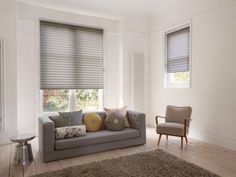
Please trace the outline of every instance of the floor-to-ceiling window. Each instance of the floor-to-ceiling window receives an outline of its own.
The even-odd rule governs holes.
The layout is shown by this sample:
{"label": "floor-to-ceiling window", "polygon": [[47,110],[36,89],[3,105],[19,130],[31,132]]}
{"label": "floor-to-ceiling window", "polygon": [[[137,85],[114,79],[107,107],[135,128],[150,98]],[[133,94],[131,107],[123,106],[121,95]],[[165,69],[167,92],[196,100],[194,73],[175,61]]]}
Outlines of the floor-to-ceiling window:
{"label": "floor-to-ceiling window", "polygon": [[64,24],[54,23],[53,22],[41,21],[40,26],[40,35],[41,57],[40,64],[41,76],[41,80],[40,84],[41,88],[41,100],[42,112],[49,112],[70,111],[82,109],[86,111],[102,109],[103,103],[103,71],[103,30]]}

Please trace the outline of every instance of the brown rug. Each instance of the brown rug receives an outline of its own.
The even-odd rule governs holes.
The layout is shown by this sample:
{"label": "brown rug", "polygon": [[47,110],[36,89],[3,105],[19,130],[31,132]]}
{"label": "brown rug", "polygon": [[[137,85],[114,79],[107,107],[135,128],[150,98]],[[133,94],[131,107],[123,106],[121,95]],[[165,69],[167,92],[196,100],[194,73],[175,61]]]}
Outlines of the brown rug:
{"label": "brown rug", "polygon": [[32,176],[35,177],[147,177],[145,176],[152,177],[219,177],[213,173],[198,166],[180,159],[162,150],[156,150],[154,151],[146,152],[132,155],[128,156],[105,160],[100,161],[78,166],[68,168],[53,172],[49,172]]}

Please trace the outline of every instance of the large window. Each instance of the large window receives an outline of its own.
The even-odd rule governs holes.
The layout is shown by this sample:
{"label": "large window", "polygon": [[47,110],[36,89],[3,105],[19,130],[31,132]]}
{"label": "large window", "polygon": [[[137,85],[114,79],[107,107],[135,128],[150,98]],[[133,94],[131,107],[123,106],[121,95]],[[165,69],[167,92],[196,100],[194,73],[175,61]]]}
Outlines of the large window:
{"label": "large window", "polygon": [[166,86],[169,87],[189,88],[190,86],[190,27],[186,27],[179,30],[169,33],[166,34]]}
{"label": "large window", "polygon": [[82,109],[85,111],[90,111],[101,110],[103,106],[103,90],[101,89],[69,89],[51,90],[53,89],[48,90],[44,89],[46,90],[42,90],[42,94],[43,98],[42,100],[43,108],[43,112],[46,113],[74,110]]}
{"label": "large window", "polygon": [[42,110],[46,112],[71,111],[81,109],[86,110],[98,110],[102,108],[103,96],[103,30],[69,25],[55,23],[43,21],[40,21],[40,36],[41,58],[40,62],[41,82]]}

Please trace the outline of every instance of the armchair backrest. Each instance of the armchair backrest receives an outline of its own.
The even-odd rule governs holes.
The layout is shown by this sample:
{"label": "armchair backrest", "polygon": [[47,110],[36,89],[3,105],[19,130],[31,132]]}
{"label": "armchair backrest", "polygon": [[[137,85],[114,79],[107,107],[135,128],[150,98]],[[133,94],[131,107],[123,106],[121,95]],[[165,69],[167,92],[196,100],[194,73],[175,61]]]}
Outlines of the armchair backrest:
{"label": "armchair backrest", "polygon": [[[168,105],[166,109],[166,122],[179,123],[184,124],[184,120],[187,119],[191,119],[192,109],[190,106],[179,107],[175,106]],[[189,126],[190,121],[187,121],[187,125]]]}

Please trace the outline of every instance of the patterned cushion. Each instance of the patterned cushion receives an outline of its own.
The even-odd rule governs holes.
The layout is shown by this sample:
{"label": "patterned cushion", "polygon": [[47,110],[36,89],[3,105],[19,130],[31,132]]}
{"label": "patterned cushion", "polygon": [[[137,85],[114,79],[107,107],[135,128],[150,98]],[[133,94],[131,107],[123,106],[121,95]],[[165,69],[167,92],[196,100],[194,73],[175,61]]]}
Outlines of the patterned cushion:
{"label": "patterned cushion", "polygon": [[55,128],[55,139],[60,139],[71,138],[75,137],[82,136],[86,135],[86,129],[85,125],[81,125],[77,126],[71,126],[63,127]]}
{"label": "patterned cushion", "polygon": [[101,130],[102,124],[102,118],[96,113],[86,113],[84,116],[84,123],[86,127],[87,131],[88,131],[92,132]]}
{"label": "patterned cushion", "polygon": [[117,111],[111,113],[107,116],[106,121],[106,126],[108,130],[115,131],[122,130],[125,126],[125,119],[122,113]]}
{"label": "patterned cushion", "polygon": [[114,112],[120,112],[124,118],[125,123],[125,127],[128,128],[130,128],[130,125],[127,114],[127,106],[125,106],[121,108],[104,108],[105,111],[108,118],[109,114],[110,114]]}

